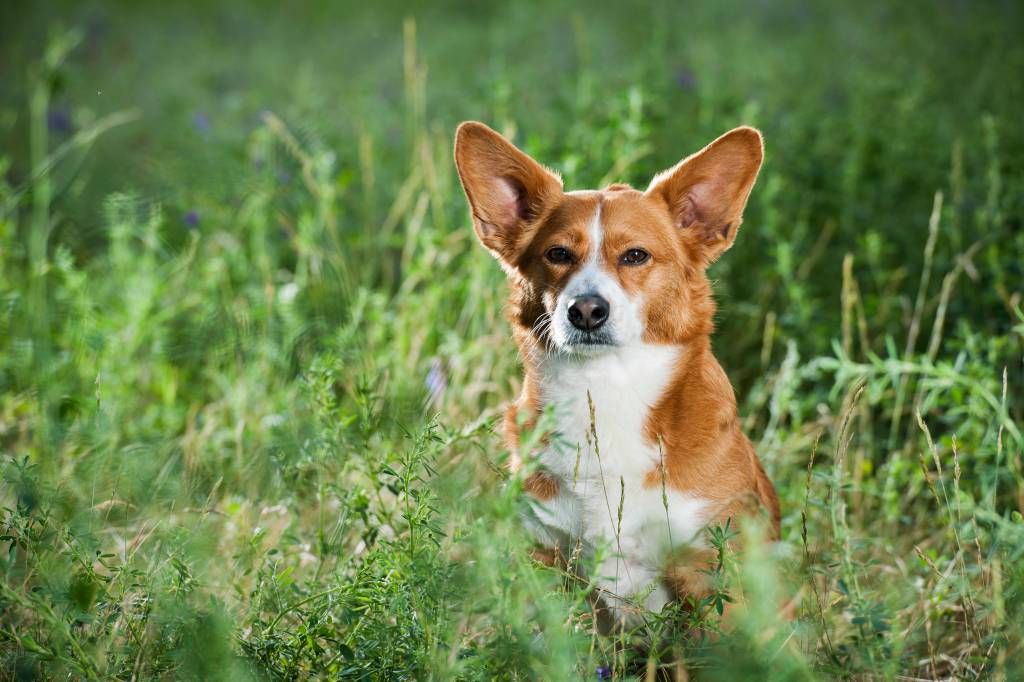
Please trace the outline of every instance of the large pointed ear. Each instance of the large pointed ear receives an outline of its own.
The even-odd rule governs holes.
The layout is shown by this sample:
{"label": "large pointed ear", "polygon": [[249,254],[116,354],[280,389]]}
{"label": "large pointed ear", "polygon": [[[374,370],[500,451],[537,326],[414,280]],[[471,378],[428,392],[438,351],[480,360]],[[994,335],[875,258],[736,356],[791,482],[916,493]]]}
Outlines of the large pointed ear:
{"label": "large pointed ear", "polygon": [[502,136],[481,122],[463,122],[456,131],[454,155],[457,169],[471,209],[474,227],[479,241],[507,264],[513,263],[525,230],[545,209],[562,194],[562,184],[560,178],[517,148]]}
{"label": "large pointed ear", "polygon": [[699,152],[685,159],[672,168],[659,174],[652,181],[646,193],[664,201],[675,223],[685,234],[689,242],[695,244],[702,252],[707,262],[712,262],[731,246],[736,236],[747,200],[755,181],[763,159],[763,143],[761,134],[752,127],[739,127],[723,135]]}

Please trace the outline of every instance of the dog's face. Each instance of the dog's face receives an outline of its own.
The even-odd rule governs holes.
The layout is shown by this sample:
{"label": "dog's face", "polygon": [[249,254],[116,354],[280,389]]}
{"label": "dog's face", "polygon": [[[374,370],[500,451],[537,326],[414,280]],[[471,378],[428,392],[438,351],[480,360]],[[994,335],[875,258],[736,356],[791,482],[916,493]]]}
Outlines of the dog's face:
{"label": "dog's face", "polygon": [[588,356],[639,343],[677,343],[695,332],[710,328],[713,310],[704,269],[734,242],[746,201],[761,164],[763,149],[760,133],[751,128],[738,128],[656,177],[644,193],[620,184],[597,191],[564,192],[560,179],[482,123],[463,123],[456,134],[455,159],[469,202],[478,239],[498,258],[516,285],[514,321],[551,351]]}

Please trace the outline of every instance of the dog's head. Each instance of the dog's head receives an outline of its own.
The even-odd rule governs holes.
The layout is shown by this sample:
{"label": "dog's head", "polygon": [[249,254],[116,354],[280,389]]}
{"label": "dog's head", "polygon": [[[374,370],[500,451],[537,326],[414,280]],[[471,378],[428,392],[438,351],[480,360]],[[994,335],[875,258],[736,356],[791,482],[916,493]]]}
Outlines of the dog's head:
{"label": "dog's head", "polygon": [[465,122],[456,133],[455,160],[471,209],[474,227],[479,240],[497,257],[516,285],[514,322],[551,350],[587,356],[638,343],[678,343],[695,333],[710,331],[713,310],[705,268],[733,244],[741,221],[742,213],[762,162],[763,146],[760,132],[748,127],[736,128],[654,178],[643,193],[625,185],[612,185],[600,191],[564,191],[559,176],[532,159],[492,129],[478,122]]}

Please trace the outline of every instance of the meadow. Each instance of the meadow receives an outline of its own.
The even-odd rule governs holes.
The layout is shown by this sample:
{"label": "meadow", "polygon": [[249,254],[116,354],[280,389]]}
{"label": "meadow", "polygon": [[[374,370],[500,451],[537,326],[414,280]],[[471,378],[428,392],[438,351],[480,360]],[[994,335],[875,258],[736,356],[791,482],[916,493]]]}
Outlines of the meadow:
{"label": "meadow", "polygon": [[[713,3],[397,3],[84,3],[12,0],[0,11],[0,680],[595,679],[599,677],[719,680],[1015,680],[1024,678],[1024,21],[1015,2]],[[585,584],[530,559],[520,481],[506,473],[498,422],[521,377],[504,314],[505,274],[476,242],[451,158],[453,128],[464,119],[484,120],[562,174],[569,189],[623,181],[638,185],[735,125],[752,124],[764,132],[767,156],[736,244],[711,270],[719,307],[714,349],[736,388],[741,418],[782,498],[782,543],[749,543],[741,560],[723,547],[711,598],[649,615],[635,633],[596,634]],[[722,631],[718,609],[726,599],[742,603],[733,625]]]}

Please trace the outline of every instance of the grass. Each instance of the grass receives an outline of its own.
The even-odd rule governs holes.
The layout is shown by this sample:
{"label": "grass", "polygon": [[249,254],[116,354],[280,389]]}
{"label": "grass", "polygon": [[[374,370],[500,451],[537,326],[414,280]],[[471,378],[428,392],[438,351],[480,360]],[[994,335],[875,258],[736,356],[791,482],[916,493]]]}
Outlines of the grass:
{"label": "grass", "polygon": [[[0,568],[0,679],[448,679],[592,679],[603,665],[619,677],[646,675],[667,661],[629,643],[653,642],[700,679],[1019,679],[1024,672],[1024,359],[1024,157],[1021,10],[1013,4],[803,4],[680,6],[654,1],[620,7],[437,5],[423,8],[217,3],[202,12],[155,4],[10,3],[0,10]],[[721,309],[714,347],[738,390],[742,418],[783,500],[783,542],[772,548],[750,542],[742,563],[725,548],[726,530],[717,530],[719,591],[705,602],[650,615],[637,634],[596,635],[584,585],[530,560],[519,483],[503,474],[504,447],[495,432],[501,403],[514,395],[520,374],[503,313],[504,275],[474,240],[449,154],[454,124],[465,118],[485,119],[563,173],[570,188],[645,179],[736,124],[762,128],[769,153],[735,248],[713,269]],[[731,630],[719,634],[718,606],[727,598],[744,604]]]}

